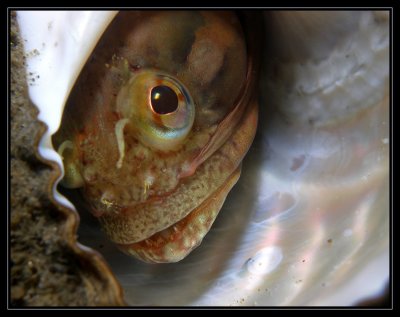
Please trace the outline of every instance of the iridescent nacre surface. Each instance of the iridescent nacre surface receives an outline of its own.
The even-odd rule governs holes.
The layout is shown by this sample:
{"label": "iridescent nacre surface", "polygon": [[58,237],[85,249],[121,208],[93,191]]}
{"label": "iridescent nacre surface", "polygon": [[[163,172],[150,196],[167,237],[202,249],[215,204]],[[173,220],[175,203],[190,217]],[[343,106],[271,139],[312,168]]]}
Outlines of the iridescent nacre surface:
{"label": "iridescent nacre surface", "polygon": [[266,38],[262,72],[259,128],[253,145],[244,161],[241,178],[228,197],[213,227],[200,247],[184,260],[176,264],[150,266],[120,254],[115,248],[99,231],[93,219],[84,217],[79,230],[80,242],[100,251],[113,270],[124,289],[127,302],[132,305],[353,305],[366,297],[380,295],[389,278],[389,152],[390,147],[389,112],[389,11],[311,11],[269,11],[264,13]]}

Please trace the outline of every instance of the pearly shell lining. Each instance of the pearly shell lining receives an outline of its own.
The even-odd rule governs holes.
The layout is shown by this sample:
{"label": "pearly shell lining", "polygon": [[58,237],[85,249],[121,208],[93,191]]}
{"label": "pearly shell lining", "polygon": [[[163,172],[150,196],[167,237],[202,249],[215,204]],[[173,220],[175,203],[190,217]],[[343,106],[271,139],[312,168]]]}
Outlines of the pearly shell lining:
{"label": "pearly shell lining", "polygon": [[[378,102],[388,90],[389,26],[377,28],[376,21],[387,21],[388,13],[364,11],[356,20],[357,27],[348,30],[341,43],[340,52],[351,50],[349,60],[355,63],[343,68],[341,56],[328,46],[317,54],[317,61],[311,61],[309,48],[317,48],[328,43],[334,34],[325,31],[335,30],[339,16],[333,15],[331,21],[318,17],[325,30],[319,38],[312,32],[304,38],[298,36],[301,28],[282,20],[282,12],[271,13],[277,18],[273,25],[275,33],[280,24],[282,37],[275,54],[277,58],[264,72],[262,100],[269,108],[281,110],[265,126],[265,134],[253,151],[250,162],[262,160],[259,165],[249,164],[236,190],[237,195],[228,199],[224,207],[233,217],[225,215],[225,227],[221,225],[209,235],[208,242],[198,253],[199,263],[195,262],[196,256],[176,266],[180,280],[166,268],[160,268],[164,274],[156,274],[139,265],[133,267],[119,255],[103,249],[102,253],[120,279],[129,302],[154,303],[147,297],[158,298],[157,305],[190,303],[196,305],[250,305],[267,304],[351,305],[363,297],[379,293],[388,275],[389,250],[385,248],[385,230],[380,233],[381,245],[368,247],[367,232],[376,232],[374,224],[385,224],[387,187],[374,185],[384,183],[387,177],[387,146],[389,142],[386,115],[388,99]],[[45,122],[49,128],[40,143],[39,152],[44,158],[57,162],[62,169],[61,159],[52,147],[50,137],[58,128],[66,99],[84,63],[103,32],[117,12],[59,11],[19,11],[18,18],[27,53],[27,77],[34,77],[36,81],[29,86],[30,97],[40,110],[39,119]],[[364,107],[377,108],[371,115],[379,115],[376,120],[354,120],[354,124],[371,122],[371,135],[348,135],[351,123],[342,134],[333,134],[328,126],[333,115],[335,128],[343,128],[343,123],[338,122],[349,114],[336,107],[316,107],[317,100],[325,105],[339,101],[330,97],[329,85],[321,85],[329,79],[334,87],[338,82],[344,88],[341,101],[356,100],[356,113]],[[330,270],[319,285],[312,270],[333,258],[326,255],[347,248],[357,252],[375,249],[378,256],[359,268],[359,273],[349,277],[344,269],[356,260],[349,252],[347,260],[333,266],[325,264]],[[355,213],[350,205],[336,209],[335,217],[329,218],[329,213],[324,211],[324,197],[334,194],[352,203],[353,192],[362,193],[371,188],[370,195],[361,200]],[[259,182],[255,205],[250,221],[240,214],[251,203],[242,197],[251,197],[253,181]],[[340,227],[335,218],[354,216],[354,226]],[[236,248],[229,249],[228,241],[236,241],[235,223],[243,236]],[[343,83],[333,76],[329,64],[336,64],[336,73],[350,69],[343,77]],[[371,148],[375,151],[366,151],[361,164],[355,165],[354,152]],[[301,227],[312,228],[312,235],[303,243],[297,243],[296,235],[307,238]],[[322,116],[308,128],[306,124],[311,114],[324,110]],[[221,259],[222,249],[233,250],[228,263]],[[54,195],[59,202],[73,208],[67,200],[58,194],[54,186]],[[302,226],[296,225],[312,213],[314,221]],[[288,53],[304,52],[304,63]],[[203,288],[201,282],[207,283],[207,292],[198,295],[195,290]],[[364,64],[361,77],[351,66]],[[332,179],[317,169],[325,166],[332,175]],[[301,39],[291,51],[287,46],[297,38]],[[347,142],[351,138],[359,141],[357,149]],[[279,290],[290,290],[283,299],[279,299]],[[361,88],[368,94],[360,95],[355,87]],[[280,48],[290,56],[279,56]],[[220,273],[214,269],[227,263]],[[340,277],[348,279],[349,283],[341,284]],[[374,123],[383,118],[378,130]],[[189,275],[194,267],[197,278]],[[190,276],[190,283],[181,277],[185,275]],[[309,12],[304,12],[304,16],[309,22]],[[311,30],[318,30],[314,20]],[[98,244],[98,236],[93,234],[93,239]],[[300,19],[298,26],[304,25],[304,19]],[[295,124],[289,125],[284,119],[288,119]],[[307,298],[314,293],[319,295],[314,298]],[[293,34],[292,41],[288,41],[288,35]],[[349,74],[358,80],[352,82]],[[278,76],[272,77],[274,68]],[[322,125],[326,130],[314,128]],[[211,266],[217,275],[208,270]],[[348,19],[355,18],[351,12]],[[363,97],[370,103],[364,104]],[[305,94],[296,95],[299,90]],[[287,58],[292,64],[289,68]]]}

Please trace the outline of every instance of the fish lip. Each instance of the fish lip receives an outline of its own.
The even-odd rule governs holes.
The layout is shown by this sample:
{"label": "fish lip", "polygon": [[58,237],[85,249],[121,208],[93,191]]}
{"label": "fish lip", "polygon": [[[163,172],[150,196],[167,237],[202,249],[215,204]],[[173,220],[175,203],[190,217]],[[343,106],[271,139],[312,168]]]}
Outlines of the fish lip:
{"label": "fish lip", "polygon": [[241,171],[241,164],[230,175],[224,184],[223,184],[213,192],[201,203],[190,211],[188,215],[166,228],[155,233],[149,237],[139,241],[129,244],[116,244],[119,249],[125,253],[140,259],[145,262],[150,263],[173,263],[182,260],[198,246],[206,235],[217,217],[229,192],[239,179]]}

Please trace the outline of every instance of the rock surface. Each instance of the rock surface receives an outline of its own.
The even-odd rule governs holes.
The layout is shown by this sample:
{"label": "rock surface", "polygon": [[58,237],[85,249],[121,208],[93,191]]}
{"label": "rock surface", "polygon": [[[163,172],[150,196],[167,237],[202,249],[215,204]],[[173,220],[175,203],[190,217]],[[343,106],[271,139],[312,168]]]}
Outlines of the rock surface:
{"label": "rock surface", "polygon": [[37,120],[38,110],[30,102],[27,96],[27,84],[34,84],[34,77],[27,82],[25,74],[25,57],[23,53],[23,41],[20,37],[15,12],[11,12],[9,44],[10,50],[10,96],[11,100],[10,115],[10,202],[9,233],[10,259],[9,263],[10,285],[10,307],[33,306],[106,306],[123,304],[120,287],[109,275],[112,275],[105,266],[100,255],[88,253],[78,249],[75,243],[75,219],[68,210],[62,210],[55,206],[48,194],[49,183],[58,173],[54,166],[41,161],[36,154],[36,143],[46,126]]}

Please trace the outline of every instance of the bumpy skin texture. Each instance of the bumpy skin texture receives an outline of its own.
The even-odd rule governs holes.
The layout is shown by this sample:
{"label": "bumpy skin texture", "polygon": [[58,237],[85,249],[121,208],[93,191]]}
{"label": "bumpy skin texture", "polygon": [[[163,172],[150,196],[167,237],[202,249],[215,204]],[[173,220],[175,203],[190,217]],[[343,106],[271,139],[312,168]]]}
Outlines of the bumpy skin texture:
{"label": "bumpy skin texture", "polygon": [[[80,76],[66,107],[60,131],[54,137],[55,146],[63,157],[66,170],[65,184],[71,187],[81,187],[89,208],[99,220],[108,236],[129,254],[133,254],[148,262],[175,262],[181,260],[198,244],[209,229],[229,191],[240,175],[240,164],[254,137],[257,119],[257,103],[252,101],[253,87],[248,78],[253,76],[242,27],[234,13],[189,11],[137,12],[128,11],[120,13],[103,36]],[[132,89],[126,89],[143,70],[166,73],[182,83],[182,89],[192,96],[195,109],[194,123],[189,133],[171,149],[165,150],[153,147],[142,139],[144,122],[130,114],[151,106],[148,100],[149,90],[141,90],[139,85]],[[172,234],[179,226],[197,238],[190,243],[183,243],[184,235]],[[157,243],[158,252],[152,250],[158,232],[165,237]],[[201,225],[193,223],[203,217],[210,218]],[[171,246],[170,241],[181,247],[170,252]],[[161,116],[154,114],[154,121],[161,121]],[[192,210],[203,216],[195,217]],[[129,102],[130,95],[135,102]]]}

